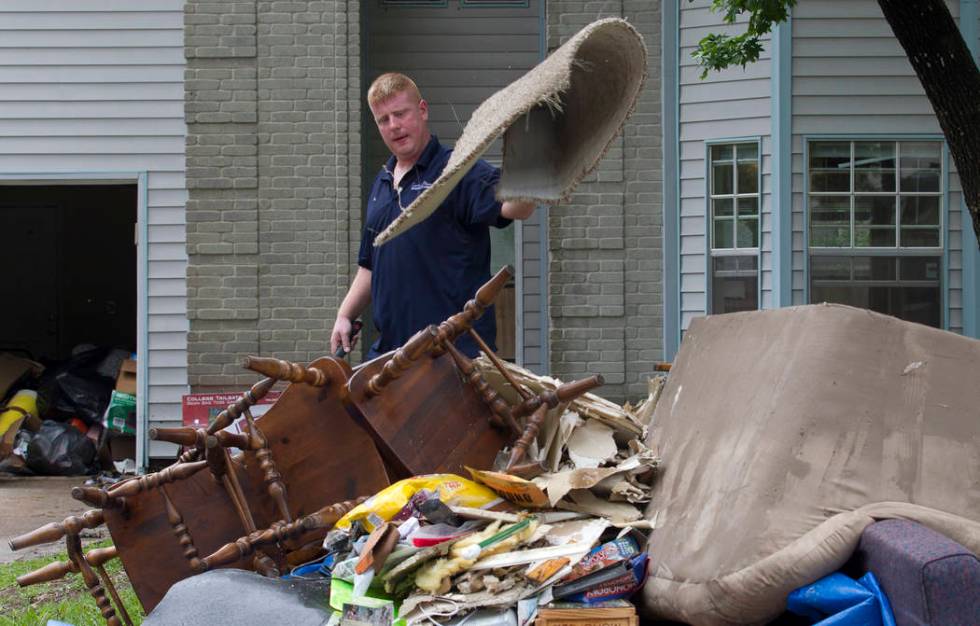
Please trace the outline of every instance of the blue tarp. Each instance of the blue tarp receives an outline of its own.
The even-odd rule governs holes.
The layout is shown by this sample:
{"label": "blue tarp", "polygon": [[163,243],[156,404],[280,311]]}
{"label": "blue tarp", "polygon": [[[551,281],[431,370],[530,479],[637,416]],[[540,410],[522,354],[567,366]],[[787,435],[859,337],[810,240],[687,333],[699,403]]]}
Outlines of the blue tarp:
{"label": "blue tarp", "polygon": [[856,581],[847,576],[838,572],[791,592],[787,600],[787,607],[789,611],[811,619],[820,626],[896,626],[889,602],[873,574],[869,572]]}

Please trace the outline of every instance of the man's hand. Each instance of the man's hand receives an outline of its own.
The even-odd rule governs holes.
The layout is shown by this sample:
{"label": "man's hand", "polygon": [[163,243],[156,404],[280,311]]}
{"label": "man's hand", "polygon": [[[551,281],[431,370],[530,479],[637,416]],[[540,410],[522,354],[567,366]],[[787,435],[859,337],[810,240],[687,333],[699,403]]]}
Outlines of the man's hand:
{"label": "man's hand", "polygon": [[352,335],[353,327],[353,323],[351,319],[339,315],[333,327],[331,338],[331,353],[336,353],[339,346],[343,346],[344,352],[349,353],[356,344],[357,340],[357,335]]}
{"label": "man's hand", "polygon": [[536,203],[527,201],[518,201],[506,201],[502,203],[501,212],[501,216],[508,219],[524,220],[529,218],[533,213],[537,205]]}

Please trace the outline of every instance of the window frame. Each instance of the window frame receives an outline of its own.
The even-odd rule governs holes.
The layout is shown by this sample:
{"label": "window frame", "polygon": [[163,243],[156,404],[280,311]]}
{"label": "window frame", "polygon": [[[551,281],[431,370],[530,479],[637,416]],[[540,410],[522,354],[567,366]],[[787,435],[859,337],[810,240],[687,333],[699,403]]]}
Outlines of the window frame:
{"label": "window frame", "polygon": [[[898,259],[913,257],[938,257],[940,261],[939,279],[941,329],[949,329],[949,239],[949,178],[950,174],[948,145],[943,135],[927,133],[919,134],[886,133],[882,134],[807,135],[801,136],[803,152],[802,157],[803,303],[810,304],[812,278],[811,257],[890,257]],[[896,199],[895,246],[855,247],[854,198],[860,196],[879,196],[894,195]],[[890,142],[895,144],[895,190],[891,192],[854,192],[855,142]],[[811,195],[849,197],[850,247],[811,246],[811,196]],[[812,144],[822,142],[848,142],[850,149],[849,190],[845,192],[812,192],[810,160]],[[939,191],[934,192],[901,192],[901,146],[902,142],[939,143],[940,149]],[[901,199],[902,195],[937,197],[939,202],[938,246],[922,247],[901,245]],[[840,281],[851,285],[874,284],[882,281]],[[898,279],[892,282],[897,286],[911,286]]]}
{"label": "window frame", "polygon": [[[716,314],[713,310],[713,283],[715,278],[713,259],[717,257],[736,256],[755,256],[757,265],[756,274],[756,310],[762,310],[762,263],[763,205],[765,196],[762,185],[763,179],[763,144],[761,136],[745,136],[704,140],[704,161],[705,173],[704,177],[705,219],[705,313],[709,315]],[[737,247],[737,201],[739,197],[753,197],[757,198],[757,246],[741,248]],[[714,238],[713,199],[728,197],[733,198],[733,227],[736,231],[733,235],[734,248],[714,248]],[[753,194],[739,194],[737,186],[737,152],[733,146],[749,144],[756,146],[757,156],[757,191]],[[733,190],[731,194],[713,194],[713,163],[711,153],[712,147],[729,145],[733,147]]]}

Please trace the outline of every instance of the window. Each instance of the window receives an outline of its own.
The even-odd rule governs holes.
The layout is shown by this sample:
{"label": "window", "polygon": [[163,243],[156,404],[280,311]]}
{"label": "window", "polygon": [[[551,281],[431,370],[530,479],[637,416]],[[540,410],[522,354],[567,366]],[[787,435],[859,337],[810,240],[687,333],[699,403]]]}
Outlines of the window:
{"label": "window", "polygon": [[760,206],[759,181],[759,143],[743,143],[715,144],[709,146],[711,301],[710,312],[716,314],[758,309],[759,216]]}
{"label": "window", "polygon": [[809,176],[808,205],[811,302],[836,302],[870,309],[908,320],[939,327],[942,323],[941,300],[943,172],[940,141],[814,141],[809,144]]}

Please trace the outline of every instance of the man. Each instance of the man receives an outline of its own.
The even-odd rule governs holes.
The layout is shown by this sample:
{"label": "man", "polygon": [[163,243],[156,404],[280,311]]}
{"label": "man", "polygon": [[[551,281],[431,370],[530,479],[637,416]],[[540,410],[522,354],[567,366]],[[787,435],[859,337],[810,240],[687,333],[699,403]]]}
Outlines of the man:
{"label": "man", "polygon": [[[514,219],[526,219],[534,212],[533,202],[497,202],[493,194],[500,172],[480,159],[430,217],[382,246],[373,247],[374,238],[439,177],[452,152],[428,132],[428,106],[414,82],[403,74],[387,73],[374,80],[366,97],[383,142],[393,154],[373,182],[368,200],[366,220],[358,258],[358,270],[338,313],[331,337],[331,352],[342,346],[346,352],[352,348],[352,322],[372,301],[374,321],[380,336],[368,353],[369,359],[396,348],[425,326],[440,322],[458,311],[490,277],[490,225],[502,229]],[[487,311],[473,327],[494,348],[496,329],[492,309]],[[473,357],[479,351],[471,338],[465,335],[455,344],[465,353]]]}

